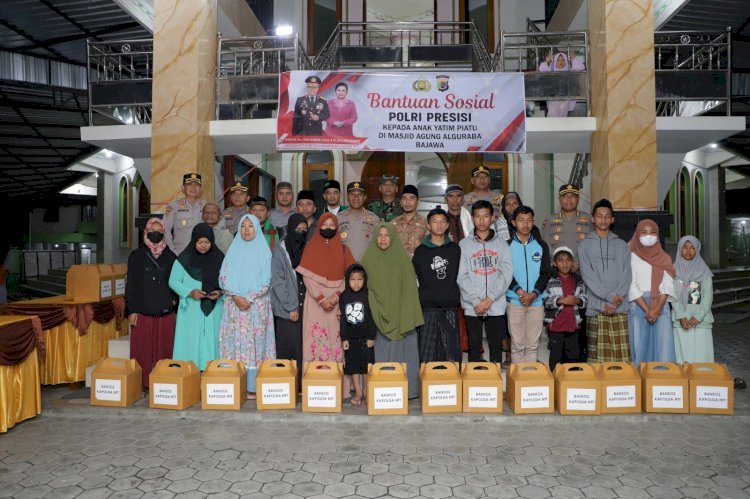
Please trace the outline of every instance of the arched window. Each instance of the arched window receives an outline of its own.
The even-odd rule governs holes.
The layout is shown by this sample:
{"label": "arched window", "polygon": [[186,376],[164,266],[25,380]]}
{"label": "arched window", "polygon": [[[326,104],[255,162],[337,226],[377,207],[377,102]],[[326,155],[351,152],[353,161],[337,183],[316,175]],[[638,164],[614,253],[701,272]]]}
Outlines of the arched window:
{"label": "arched window", "polygon": [[691,233],[690,220],[691,220],[690,213],[690,195],[689,190],[690,186],[689,175],[687,168],[682,168],[679,178],[679,205],[678,203],[679,236],[682,237]]}
{"label": "arched window", "polygon": [[663,203],[663,210],[671,214],[672,216],[672,223],[665,228],[665,239],[669,241],[675,241],[675,236],[676,234],[675,227],[677,219],[676,214],[676,181],[673,181]]}
{"label": "arched window", "polygon": [[696,172],[693,187],[693,235],[703,242],[704,239],[704,182],[702,172]]}
{"label": "arched window", "polygon": [[130,229],[132,217],[131,214],[131,198],[128,180],[126,176],[123,176],[120,181],[118,191],[118,199],[119,241],[121,245],[128,245],[130,240]]}

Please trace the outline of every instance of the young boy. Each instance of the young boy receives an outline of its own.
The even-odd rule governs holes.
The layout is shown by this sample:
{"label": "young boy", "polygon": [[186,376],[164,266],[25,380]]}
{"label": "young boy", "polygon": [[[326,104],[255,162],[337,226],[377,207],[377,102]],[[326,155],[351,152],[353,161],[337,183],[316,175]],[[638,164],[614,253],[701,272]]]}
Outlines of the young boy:
{"label": "young boy", "polygon": [[510,243],[510,252],[514,268],[513,279],[507,292],[508,303],[508,318],[511,340],[511,356],[514,363],[529,362],[536,362],[538,346],[544,320],[543,294],[550,276],[550,260],[548,246],[544,241],[536,239],[532,234],[534,226],[534,210],[527,206],[518,206],[513,213],[512,223],[516,231]]}
{"label": "young boy", "polygon": [[376,333],[376,329],[370,309],[366,284],[366,271],[362,265],[357,263],[350,265],[346,272],[346,288],[339,298],[340,316],[340,334],[345,360],[345,374],[352,376],[355,394],[351,401],[351,406],[361,406],[364,400],[365,376],[369,364],[374,363],[374,348]]}
{"label": "young boy", "polygon": [[595,231],[589,234],[580,244],[578,250],[578,260],[580,272],[588,291],[588,304],[586,309],[587,325],[587,358],[589,362],[631,361],[628,331],[628,313],[629,303],[626,299],[631,285],[631,258],[627,243],[610,231],[614,221],[612,204],[605,198],[594,204],[592,215]]}
{"label": "young boy", "polygon": [[459,268],[458,283],[461,294],[461,304],[464,310],[469,337],[469,362],[483,361],[481,352],[483,327],[486,332],[491,362],[500,363],[502,359],[501,339],[507,329],[505,318],[506,306],[505,293],[513,276],[513,268],[507,243],[499,237],[491,228],[493,221],[493,206],[488,200],[478,200],[472,206],[471,211],[474,230],[460,241],[461,256]]}
{"label": "young boy", "polygon": [[425,322],[424,326],[418,328],[420,362],[448,361],[461,362],[461,354],[457,310],[460,303],[460,292],[457,281],[461,251],[458,245],[450,240],[446,233],[448,229],[448,214],[442,208],[435,208],[428,213],[427,220],[428,233],[416,249],[412,261],[416,274],[420,301]]}
{"label": "young boy", "polygon": [[582,320],[579,311],[585,307],[587,300],[585,284],[581,281],[580,277],[572,272],[574,260],[572,250],[566,246],[562,246],[555,249],[553,253],[553,275],[547,283],[545,305],[545,317],[544,321],[548,328],[550,353],[549,366],[553,372],[557,363],[576,362],[580,361],[580,356],[577,333],[581,329]]}

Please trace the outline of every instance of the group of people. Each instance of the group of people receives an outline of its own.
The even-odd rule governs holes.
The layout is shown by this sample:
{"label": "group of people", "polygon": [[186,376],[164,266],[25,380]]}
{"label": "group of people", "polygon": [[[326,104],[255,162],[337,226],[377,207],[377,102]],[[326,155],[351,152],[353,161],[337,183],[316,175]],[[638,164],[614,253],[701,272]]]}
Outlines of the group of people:
{"label": "group of people", "polygon": [[[233,205],[218,218],[234,237],[225,251],[219,247],[215,228],[205,218],[207,204],[203,204],[203,220],[190,226],[190,240],[181,248],[176,245],[183,228],[181,211],[148,221],[141,246],[129,258],[126,297],[131,328],[131,354],[142,365],[145,387],[152,366],[162,357],[194,361],[201,370],[214,358],[242,360],[248,371],[248,397],[255,397],[255,375],[262,360],[278,358],[294,359],[300,367],[304,361],[344,361],[344,396],[355,406],[364,403],[364,376],[368,363],[391,361],[407,363],[410,399],[417,396],[419,363],[434,361],[461,361],[465,351],[469,361],[483,361],[485,347],[490,362],[526,362],[534,362],[545,324],[549,335],[551,369],[559,362],[652,361],[713,362],[711,273],[700,255],[700,242],[691,235],[680,240],[674,262],[661,247],[657,223],[642,219],[628,243],[612,232],[615,211],[605,198],[594,204],[593,216],[578,210],[579,190],[571,184],[560,187],[560,210],[537,227],[534,212],[514,191],[504,195],[490,189],[490,171],[482,165],[472,171],[473,192],[466,194],[458,184],[445,188],[445,209],[437,205],[424,217],[418,213],[418,188],[407,184],[399,193],[397,176],[385,175],[379,180],[382,199],[365,208],[366,192],[361,182],[350,182],[346,189],[348,206],[341,206],[340,184],[332,179],[325,184],[325,204],[317,214],[313,194],[302,190],[293,209],[291,185],[283,181],[276,186],[277,207],[271,210],[264,198],[250,198],[240,183],[230,196]],[[200,175],[187,174],[183,186],[186,196],[200,186]],[[175,206],[194,206],[197,200],[182,199]]]}

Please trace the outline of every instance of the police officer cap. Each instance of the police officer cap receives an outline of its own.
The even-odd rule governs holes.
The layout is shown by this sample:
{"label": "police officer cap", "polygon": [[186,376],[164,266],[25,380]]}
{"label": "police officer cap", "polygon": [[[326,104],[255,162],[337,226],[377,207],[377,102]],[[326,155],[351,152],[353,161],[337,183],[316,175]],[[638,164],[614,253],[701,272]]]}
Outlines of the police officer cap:
{"label": "police officer cap", "polygon": [[480,165],[472,169],[471,175],[472,173],[472,177],[475,177],[481,174],[490,175],[490,172],[489,168],[488,168],[483,165]]}
{"label": "police officer cap", "polygon": [[399,178],[398,176],[385,174],[380,177],[379,182],[381,185],[387,182],[393,182],[394,184],[398,184]]}
{"label": "police officer cap", "polygon": [[361,182],[350,182],[347,186],[347,192],[357,191],[366,192],[364,186]]}
{"label": "police officer cap", "polygon": [[447,195],[453,192],[459,192],[463,194],[465,192],[464,191],[461,185],[455,184],[454,184],[446,186],[445,195]]}
{"label": "police officer cap", "polygon": [[321,84],[321,81],[319,77],[312,75],[314,76],[310,76],[305,79],[305,83],[310,83]]}
{"label": "police officer cap", "polygon": [[405,185],[402,191],[402,195],[405,194],[412,194],[416,196],[417,197],[419,197],[418,190],[419,189],[415,186],[410,184],[406,184],[408,185]]}
{"label": "police officer cap", "polygon": [[264,207],[268,208],[268,202],[264,197],[258,196],[257,197],[253,197],[250,203],[250,207],[257,205],[266,206]]}
{"label": "police officer cap", "polygon": [[324,192],[328,189],[336,189],[341,192],[341,187],[339,182],[337,180],[331,179],[332,180],[327,180],[324,184]]}
{"label": "police officer cap", "polygon": [[315,200],[313,191],[309,190],[300,190],[297,196],[297,201],[304,200],[310,200],[314,202]]}
{"label": "police officer cap", "polygon": [[244,192],[248,192],[248,188],[239,181],[238,181],[230,188],[230,192],[240,191]]}
{"label": "police officer cap", "polygon": [[188,173],[183,176],[183,184],[196,183],[199,185],[202,185],[202,178],[200,174],[196,173]]}
{"label": "police officer cap", "polygon": [[570,193],[577,195],[577,196],[581,194],[579,190],[575,185],[571,184],[563,184],[559,189],[559,195]]}

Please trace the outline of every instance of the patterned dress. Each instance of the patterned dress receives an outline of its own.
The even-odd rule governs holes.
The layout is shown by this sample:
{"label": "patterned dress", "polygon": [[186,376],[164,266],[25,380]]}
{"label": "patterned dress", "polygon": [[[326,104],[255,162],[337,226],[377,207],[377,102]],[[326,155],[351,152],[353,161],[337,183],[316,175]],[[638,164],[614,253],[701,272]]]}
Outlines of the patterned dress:
{"label": "patterned dress", "polygon": [[[250,294],[244,297],[251,302],[250,308],[245,311],[239,309],[231,297],[224,300],[224,312],[219,332],[220,353],[222,358],[241,361],[246,366],[248,382],[247,391],[255,392],[255,379],[259,365],[264,360],[276,358],[276,350],[273,317],[269,291],[271,286],[261,288],[259,292]],[[226,276],[221,276],[220,283],[223,289],[226,285]]]}
{"label": "patterned dress", "polygon": [[305,298],[303,318],[303,358],[304,362],[319,361],[328,361],[343,362],[344,357],[340,336],[340,322],[336,315],[337,306],[330,312],[324,311],[317,300],[334,297],[337,304],[339,295],[344,289],[344,280],[336,281],[333,287],[329,287],[306,275],[302,275],[307,292]]}

